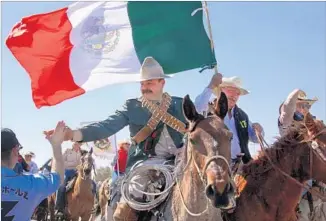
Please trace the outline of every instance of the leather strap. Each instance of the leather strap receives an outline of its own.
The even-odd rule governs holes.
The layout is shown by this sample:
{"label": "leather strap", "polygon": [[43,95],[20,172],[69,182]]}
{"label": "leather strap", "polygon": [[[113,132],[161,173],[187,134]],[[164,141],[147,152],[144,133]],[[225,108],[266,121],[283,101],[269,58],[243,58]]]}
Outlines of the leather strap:
{"label": "leather strap", "polygon": [[159,106],[155,104],[151,101],[147,100],[143,98],[142,101],[143,107],[145,107],[152,113],[152,117],[153,116],[160,121],[161,121],[169,126],[175,130],[181,133],[186,133],[186,125],[182,122],[170,114],[163,110],[159,108]]}
{"label": "leather strap", "polygon": [[[156,128],[160,121],[157,117],[157,116],[153,114],[153,112],[149,110],[152,114],[152,115],[147,124],[132,138],[132,141],[136,144],[138,144],[145,140],[148,136],[149,137]],[[158,108],[162,110],[162,112],[166,112],[171,104],[171,97],[166,93],[163,94],[163,95],[161,104],[159,106],[155,104]],[[145,107],[144,102],[146,101],[145,100],[142,96],[141,100],[142,104],[142,107]]]}

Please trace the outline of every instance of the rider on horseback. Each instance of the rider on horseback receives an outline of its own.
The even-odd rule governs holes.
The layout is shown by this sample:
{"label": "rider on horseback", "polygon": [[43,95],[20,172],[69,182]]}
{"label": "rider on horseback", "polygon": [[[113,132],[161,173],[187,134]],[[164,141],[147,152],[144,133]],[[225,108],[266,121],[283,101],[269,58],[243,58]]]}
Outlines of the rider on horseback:
{"label": "rider on horseback", "polygon": [[76,168],[79,164],[81,159],[81,147],[80,149],[81,144],[76,142],[73,145],[72,149],[68,149],[64,152],[63,156],[65,168],[65,172],[64,181],[63,185],[61,185],[57,192],[56,200],[56,204],[55,207],[57,211],[57,213],[64,213],[65,205],[65,195],[67,182],[73,178],[76,174]]}
{"label": "rider on horseback", "polygon": [[[68,190],[73,187],[77,173],[77,167],[80,163],[81,162],[81,158],[87,151],[81,149],[81,143],[75,142],[73,145],[73,147],[66,150],[63,155],[64,162],[65,168],[65,176],[63,186],[62,184],[57,192],[55,209],[57,210],[57,214],[63,216],[64,214],[65,208],[65,204],[66,200],[65,197],[67,189],[67,185],[69,185]],[[93,193],[95,196],[96,190],[96,185],[94,182],[93,187]]]}
{"label": "rider on horseback", "polygon": [[[183,134],[185,131],[185,119],[182,109],[182,103],[183,99],[178,97],[172,97],[163,91],[165,80],[168,76],[164,74],[163,69],[157,61],[151,57],[146,57],[140,71],[141,79],[141,91],[143,96],[141,98],[129,99],[121,110],[116,111],[114,115],[109,116],[107,120],[92,124],[78,130],[72,130],[68,129],[66,136],[66,140],[70,140],[84,142],[88,142],[106,138],[116,133],[129,124],[130,133],[133,141],[128,154],[127,170],[127,174],[131,167],[135,165],[137,161],[143,161],[144,164],[161,165],[166,161],[166,158],[170,158],[176,155],[180,147],[182,147]],[[138,212],[133,209],[125,202],[120,202],[114,215],[115,220],[136,220],[138,216]],[[144,186],[150,181],[145,175],[141,180],[136,180]],[[143,198],[144,196],[138,192],[131,190],[133,195],[137,198]]]}
{"label": "rider on horseback", "polygon": [[[280,136],[284,136],[290,128],[296,125],[304,120],[304,116],[308,113],[311,107],[318,99],[316,98],[308,99],[305,92],[299,89],[295,89],[290,93],[285,101],[281,105],[279,109],[279,113],[280,115],[278,119],[278,125]],[[313,206],[312,197],[310,193],[305,189],[304,189],[301,197],[306,197],[308,200],[310,208]],[[309,180],[307,184],[312,188],[313,180]],[[299,207],[297,211],[300,211]]]}
{"label": "rider on horseback", "polygon": [[[212,95],[219,96],[219,91],[224,92],[227,97],[228,103],[228,115],[224,118],[224,122],[229,129],[233,134],[231,149],[232,164],[236,163],[239,157],[242,156],[243,163],[248,163],[252,158],[251,154],[249,150],[249,141],[256,143],[258,143],[258,140],[255,131],[257,131],[263,135],[264,133],[263,127],[258,123],[252,123],[249,118],[245,111],[238,107],[237,103],[240,97],[249,94],[249,91],[243,88],[241,79],[235,76],[229,78],[223,77],[222,79],[222,74],[218,73],[213,76],[209,84],[200,95],[197,96],[195,102],[196,108],[199,113],[210,112],[210,105],[209,105]],[[219,99],[215,99],[214,102],[218,100]]]}

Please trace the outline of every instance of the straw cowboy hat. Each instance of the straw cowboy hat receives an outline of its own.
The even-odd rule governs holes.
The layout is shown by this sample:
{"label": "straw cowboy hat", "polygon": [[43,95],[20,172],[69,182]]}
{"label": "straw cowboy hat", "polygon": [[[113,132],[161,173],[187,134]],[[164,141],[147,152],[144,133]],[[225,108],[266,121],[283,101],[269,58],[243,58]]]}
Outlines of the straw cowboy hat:
{"label": "straw cowboy hat", "polygon": [[238,77],[236,76],[234,76],[229,78],[223,77],[222,79],[222,83],[220,84],[220,88],[231,87],[236,88],[240,90],[240,95],[246,95],[250,93],[249,91],[244,88],[243,88],[242,84],[242,80]]}
{"label": "straw cowboy hat", "polygon": [[145,60],[144,60],[140,70],[140,81],[142,81],[158,79],[170,78],[170,76],[164,74],[164,72],[162,66],[152,57],[146,57]]}
{"label": "straw cowboy hat", "polygon": [[311,106],[312,105],[317,101],[319,100],[317,99],[319,98],[315,97],[311,99],[307,98],[306,94],[304,92],[299,94],[297,102],[302,102],[307,103]]}
{"label": "straw cowboy hat", "polygon": [[121,139],[118,143],[118,145],[125,144],[131,144],[130,140],[128,139],[123,139],[122,141]]}
{"label": "straw cowboy hat", "polygon": [[35,157],[35,154],[31,151],[29,151],[25,153],[24,156],[30,156]]}

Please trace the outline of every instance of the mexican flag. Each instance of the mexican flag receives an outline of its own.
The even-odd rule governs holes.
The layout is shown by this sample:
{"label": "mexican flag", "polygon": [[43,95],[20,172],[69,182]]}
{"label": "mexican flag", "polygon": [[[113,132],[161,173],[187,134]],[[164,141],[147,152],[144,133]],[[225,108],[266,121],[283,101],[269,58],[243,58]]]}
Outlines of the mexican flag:
{"label": "mexican flag", "polygon": [[77,2],[65,8],[48,13],[35,15],[23,18],[19,23],[15,25],[6,41],[7,46],[18,61],[28,73],[31,79],[33,99],[37,108],[55,105],[63,101],[80,95],[88,91],[105,86],[114,84],[139,81],[139,70],[144,59],[149,56],[154,57],[162,66],[166,74],[172,74],[196,68],[212,67],[216,62],[215,56],[211,49],[210,41],[203,25],[203,11],[198,9],[202,8],[202,2]]}

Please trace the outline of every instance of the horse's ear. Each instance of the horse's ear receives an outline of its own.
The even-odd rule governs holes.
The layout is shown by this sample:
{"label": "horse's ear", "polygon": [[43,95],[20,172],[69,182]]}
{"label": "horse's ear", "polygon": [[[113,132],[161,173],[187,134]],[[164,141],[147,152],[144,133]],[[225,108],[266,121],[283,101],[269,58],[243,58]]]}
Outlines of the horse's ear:
{"label": "horse's ear", "polygon": [[190,95],[186,95],[183,100],[183,112],[186,119],[191,122],[195,122],[198,118],[199,116],[198,112],[197,112],[194,104],[191,100],[189,96]]}
{"label": "horse's ear", "polygon": [[215,114],[221,118],[223,120],[225,117],[228,111],[228,101],[226,96],[224,92],[221,92],[220,95],[219,100],[214,103],[214,110]]}

